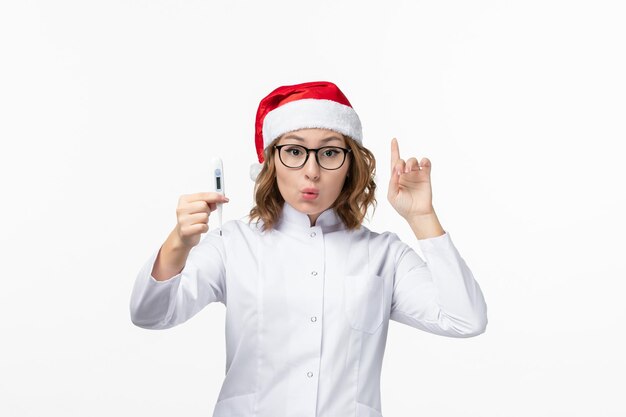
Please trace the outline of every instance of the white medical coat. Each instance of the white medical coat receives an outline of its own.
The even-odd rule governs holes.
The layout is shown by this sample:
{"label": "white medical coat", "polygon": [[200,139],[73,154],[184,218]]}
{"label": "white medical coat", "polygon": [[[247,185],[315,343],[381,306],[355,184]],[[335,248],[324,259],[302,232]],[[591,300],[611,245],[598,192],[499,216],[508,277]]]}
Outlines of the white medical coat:
{"label": "white medical coat", "polygon": [[487,309],[480,287],[453,244],[449,234],[418,241],[426,261],[392,232],[376,233],[363,226],[359,230],[349,231],[332,208],[323,212],[311,228],[308,216],[286,203],[274,231],[260,232],[260,224],[240,220],[225,222],[222,236],[211,230],[191,251],[182,272],[165,281],[157,281],[150,275],[159,250],[153,253],[137,275],[130,302],[131,319],[136,326],[149,329],[165,329],[185,322],[208,304],[218,301],[226,306],[226,373],[212,417],[381,417],[380,377],[389,319],[429,332],[450,337],[469,337],[484,333],[487,323]]}

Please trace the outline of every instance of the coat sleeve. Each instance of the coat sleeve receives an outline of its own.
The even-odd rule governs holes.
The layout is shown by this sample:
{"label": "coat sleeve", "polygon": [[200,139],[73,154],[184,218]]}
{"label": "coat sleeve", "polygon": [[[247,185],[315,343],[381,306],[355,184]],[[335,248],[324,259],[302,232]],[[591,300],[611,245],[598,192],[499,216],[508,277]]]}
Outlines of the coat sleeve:
{"label": "coat sleeve", "polygon": [[170,328],[184,322],[193,316],[210,303],[218,301],[226,305],[225,264],[225,252],[222,238],[215,232],[209,232],[190,252],[183,270],[178,274],[165,281],[157,281],[151,274],[153,266],[160,249],[156,250],[145,263],[136,277],[130,300],[130,311],[131,321],[137,326],[148,329],[163,329]]}
{"label": "coat sleeve", "polygon": [[396,248],[397,256],[390,319],[435,334],[452,337],[470,337],[479,335],[487,329],[487,307],[481,290],[472,273],[458,252],[447,232],[440,236],[418,241],[424,255],[425,261],[410,247],[396,238],[391,244],[400,246]]}

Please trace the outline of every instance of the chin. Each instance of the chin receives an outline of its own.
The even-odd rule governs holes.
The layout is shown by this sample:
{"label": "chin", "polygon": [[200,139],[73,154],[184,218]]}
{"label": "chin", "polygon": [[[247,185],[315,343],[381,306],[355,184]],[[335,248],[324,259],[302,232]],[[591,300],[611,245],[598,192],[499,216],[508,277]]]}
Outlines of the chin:
{"label": "chin", "polygon": [[316,201],[296,200],[298,201],[288,203],[299,211],[308,214],[315,214],[324,211],[327,207],[326,208],[322,202]]}

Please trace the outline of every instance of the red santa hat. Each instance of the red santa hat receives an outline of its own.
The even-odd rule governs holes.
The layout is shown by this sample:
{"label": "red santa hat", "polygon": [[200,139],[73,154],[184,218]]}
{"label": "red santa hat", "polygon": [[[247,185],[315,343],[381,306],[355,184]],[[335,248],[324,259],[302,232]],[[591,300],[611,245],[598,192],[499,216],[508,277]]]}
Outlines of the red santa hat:
{"label": "red santa hat", "polygon": [[359,118],[346,97],[334,83],[323,81],[316,81],[287,86],[282,86],[277,88],[261,100],[257,111],[255,127],[255,143],[259,164],[252,164],[249,175],[255,181],[264,161],[264,149],[275,139],[285,133],[306,128],[322,128],[335,131],[349,137],[362,144],[362,126]]}

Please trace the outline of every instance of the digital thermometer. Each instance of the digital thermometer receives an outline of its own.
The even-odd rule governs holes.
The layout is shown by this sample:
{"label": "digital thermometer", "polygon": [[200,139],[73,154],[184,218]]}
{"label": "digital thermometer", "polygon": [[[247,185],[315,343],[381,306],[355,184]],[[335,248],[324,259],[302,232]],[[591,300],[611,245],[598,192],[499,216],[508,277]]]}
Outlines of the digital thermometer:
{"label": "digital thermometer", "polygon": [[[225,196],[225,188],[224,177],[223,164],[221,158],[216,157],[211,159],[210,166],[210,171],[212,178],[211,187],[211,191],[219,193]],[[220,237],[222,234],[222,203],[218,203],[217,205],[218,225],[219,223]]]}

